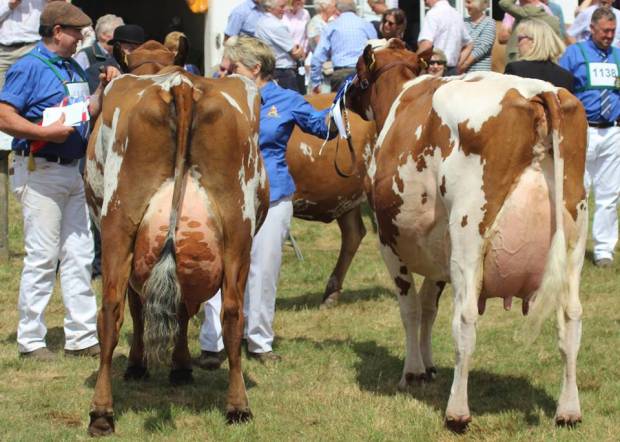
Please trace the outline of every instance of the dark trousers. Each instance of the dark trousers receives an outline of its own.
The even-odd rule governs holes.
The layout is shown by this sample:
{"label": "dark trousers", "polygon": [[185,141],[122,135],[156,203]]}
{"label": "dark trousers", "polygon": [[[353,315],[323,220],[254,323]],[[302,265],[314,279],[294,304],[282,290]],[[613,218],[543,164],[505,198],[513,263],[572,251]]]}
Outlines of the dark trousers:
{"label": "dark trousers", "polygon": [[330,84],[332,92],[337,92],[343,84],[345,79],[356,72],[355,68],[336,68],[331,76]]}
{"label": "dark trousers", "polygon": [[291,68],[287,69],[280,69],[276,68],[274,74],[274,78],[281,87],[287,89],[293,90],[298,92],[303,93],[299,88],[297,77],[295,69]]}

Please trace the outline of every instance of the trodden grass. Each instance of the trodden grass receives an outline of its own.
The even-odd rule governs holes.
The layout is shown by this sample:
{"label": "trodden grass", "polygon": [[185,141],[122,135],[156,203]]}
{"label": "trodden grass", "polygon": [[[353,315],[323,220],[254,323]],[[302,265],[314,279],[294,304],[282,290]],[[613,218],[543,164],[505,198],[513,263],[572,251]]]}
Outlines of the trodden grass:
{"label": "trodden grass", "polygon": [[[447,289],[441,299],[434,337],[434,351],[438,372],[437,380],[402,394],[397,390],[404,354],[404,335],[392,286],[376,248],[376,235],[368,233],[349,273],[340,306],[325,311],[318,308],[323,289],[340,247],[337,226],[294,220],[293,229],[306,261],[298,261],[290,247],[286,247],[278,297],[275,329],[277,334],[276,349],[285,358],[278,364],[265,366],[244,357],[243,369],[254,418],[249,424],[229,426],[225,424],[224,409],[227,386],[227,364],[213,373],[195,369],[195,385],[176,388],[169,387],[166,369],[153,370],[149,381],[125,383],[122,379],[128,356],[132,326],[128,310],[120,341],[114,356],[113,384],[116,418],[116,436],[126,440],[292,441],[503,440],[620,440],[617,429],[620,413],[620,374],[618,350],[620,334],[619,269],[599,270],[587,262],[583,273],[581,297],[584,308],[583,336],[578,365],[578,378],[584,422],[575,430],[555,428],[553,420],[562,369],[553,321],[549,320],[538,340],[529,349],[515,342],[514,334],[523,324],[518,301],[511,312],[504,312],[500,300],[491,300],[479,322],[477,346],[469,384],[469,401],[474,420],[467,435],[456,437],[443,428],[443,415],[451,384],[454,353],[450,329],[451,291]],[[16,306],[22,257],[21,219],[17,205],[11,200],[11,262],[0,266],[0,300],[2,311],[0,330],[0,440],[85,440],[88,413],[98,366],[98,360],[63,358],[47,365],[17,358],[15,338],[17,318]],[[47,310],[48,346],[63,355],[63,306],[57,289]],[[189,329],[192,354],[199,354],[197,337],[200,319],[194,318]]]}

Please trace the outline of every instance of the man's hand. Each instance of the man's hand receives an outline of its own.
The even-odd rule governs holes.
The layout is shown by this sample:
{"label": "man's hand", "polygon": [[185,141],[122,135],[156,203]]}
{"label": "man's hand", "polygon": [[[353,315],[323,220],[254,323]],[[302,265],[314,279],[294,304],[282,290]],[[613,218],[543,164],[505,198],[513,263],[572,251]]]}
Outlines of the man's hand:
{"label": "man's hand", "polygon": [[21,4],[22,0],[9,0],[8,3],[9,9],[12,10],[13,10]]}
{"label": "man's hand", "polygon": [[42,138],[43,140],[55,143],[63,143],[75,130],[73,127],[64,125],[65,117],[63,113],[59,119],[50,125],[42,128]]}
{"label": "man's hand", "polygon": [[100,85],[103,88],[114,78],[121,75],[121,73],[116,67],[112,66],[106,66],[101,68],[102,69],[99,75]]}
{"label": "man's hand", "polygon": [[290,56],[291,55],[293,59],[298,60],[303,58],[305,54],[304,53],[303,48],[296,44],[290,52]]}

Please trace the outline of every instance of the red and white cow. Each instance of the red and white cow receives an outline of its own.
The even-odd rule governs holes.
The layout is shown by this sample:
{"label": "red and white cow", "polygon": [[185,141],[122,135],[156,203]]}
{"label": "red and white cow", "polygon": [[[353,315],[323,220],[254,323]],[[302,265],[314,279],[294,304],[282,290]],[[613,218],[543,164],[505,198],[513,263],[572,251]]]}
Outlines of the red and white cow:
{"label": "red and white cow", "polygon": [[181,67],[171,66],[174,56],[157,43],[147,42],[128,57],[128,67],[134,74],[158,72],[152,75],[122,75],[106,87],[101,115],[97,121],[88,147],[85,179],[89,206],[100,227],[102,243],[102,276],[103,296],[98,325],[101,348],[100,364],[90,416],[89,434],[104,435],[114,431],[111,383],[112,353],[118,342],[127,294],[135,329],[125,379],[138,379],[147,376],[147,363],[158,362],[172,350],[171,382],[175,384],[191,382],[191,361],[187,343],[187,321],[221,286],[223,297],[223,336],[229,362],[228,421],[249,420],[251,414],[241,369],[241,342],[243,331],[243,296],[249,267],[252,238],[265,216],[269,201],[266,174],[258,148],[259,95],[253,83],[241,77],[213,80],[188,74]]}
{"label": "red and white cow", "polygon": [[[587,204],[583,181],[586,141],[586,121],[583,107],[573,95],[546,82],[492,73],[476,73],[443,79],[419,74],[424,63],[395,39],[376,51],[368,45],[357,64],[357,79],[347,95],[349,107],[377,124],[379,136],[368,171],[371,184],[370,202],[377,216],[381,253],[398,288],[401,316],[406,332],[406,359],[399,387],[406,388],[415,381],[433,376],[435,371],[431,350],[431,332],[436,313],[437,299],[445,282],[452,282],[454,295],[452,329],[456,347],[456,368],[446,412],[446,425],[456,431],[464,431],[471,419],[467,396],[467,383],[470,360],[475,348],[477,316],[483,313],[487,298],[502,297],[506,308],[510,308],[513,297],[522,298],[523,313],[529,313],[534,335],[546,315],[557,309],[560,351],[565,365],[561,392],[555,419],[558,424],[576,424],[581,418],[576,378],[576,361],[581,335],[581,310],[579,286],[587,233]],[[419,292],[414,288],[413,272],[426,277]]]}

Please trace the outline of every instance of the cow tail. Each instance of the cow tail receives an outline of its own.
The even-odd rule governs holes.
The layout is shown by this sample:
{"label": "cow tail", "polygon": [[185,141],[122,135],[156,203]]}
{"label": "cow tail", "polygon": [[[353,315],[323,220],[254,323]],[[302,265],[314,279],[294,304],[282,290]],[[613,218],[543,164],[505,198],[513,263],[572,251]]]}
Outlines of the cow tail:
{"label": "cow tail", "polygon": [[171,108],[176,117],[176,149],[174,171],[174,185],[168,232],[158,261],[153,268],[143,287],[143,296],[145,300],[144,313],[144,345],[146,358],[149,365],[155,365],[163,363],[167,358],[175,344],[179,330],[179,325],[177,315],[178,308],[183,299],[177,276],[175,234],[185,188],[186,160],[193,106],[192,93],[192,87],[183,81],[179,85],[171,87],[172,99]]}
{"label": "cow tail", "polygon": [[525,322],[525,335],[527,343],[532,343],[540,333],[543,323],[555,310],[559,312],[566,303],[569,291],[567,265],[567,247],[564,226],[564,161],[561,148],[562,136],[561,126],[562,122],[560,103],[556,93],[546,92],[541,95],[547,115],[547,125],[551,134],[554,178],[553,195],[554,204],[553,208],[555,221],[555,231],[548,254],[542,281],[531,302],[528,318]]}

